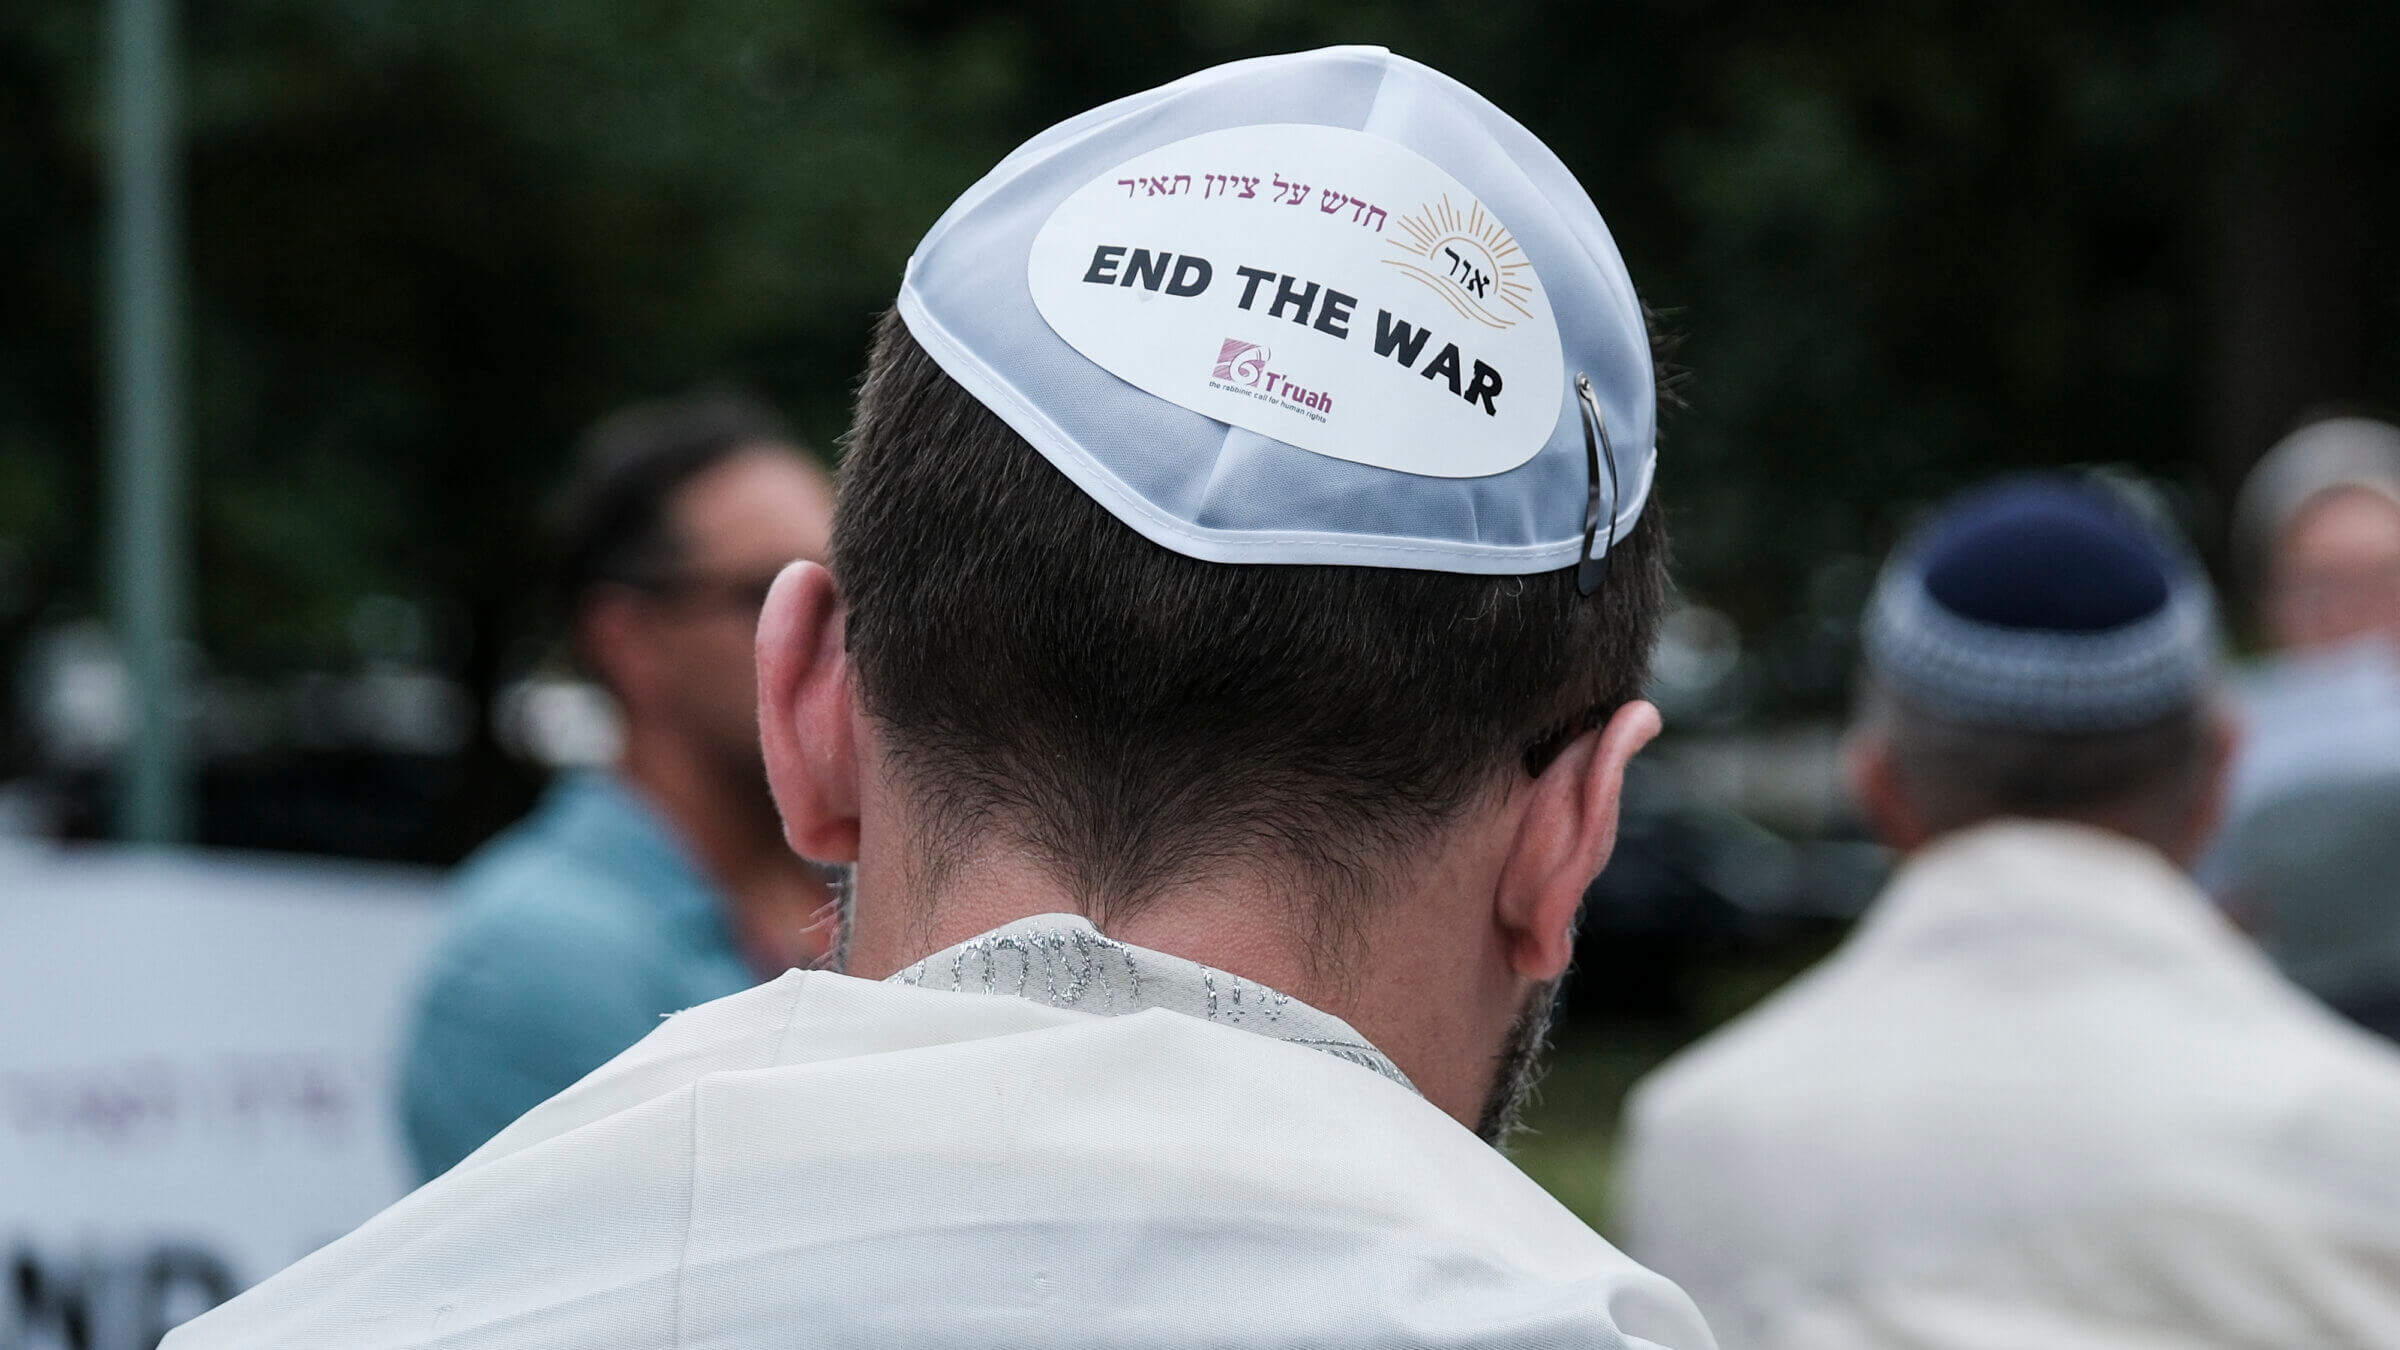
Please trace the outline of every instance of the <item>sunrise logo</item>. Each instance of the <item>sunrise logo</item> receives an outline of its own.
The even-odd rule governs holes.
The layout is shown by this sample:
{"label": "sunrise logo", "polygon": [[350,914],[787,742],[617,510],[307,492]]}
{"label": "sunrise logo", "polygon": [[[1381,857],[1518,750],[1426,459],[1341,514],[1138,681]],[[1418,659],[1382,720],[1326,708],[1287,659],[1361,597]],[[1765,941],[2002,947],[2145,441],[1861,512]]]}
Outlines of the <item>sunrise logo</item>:
{"label": "sunrise logo", "polygon": [[1533,292],[1526,282],[1531,266],[1509,232],[1477,202],[1462,216],[1445,195],[1438,203],[1426,203],[1419,212],[1393,218],[1399,227],[1385,242],[1404,256],[1383,260],[1438,294],[1462,317],[1495,329],[1507,329],[1532,316],[1526,305]]}

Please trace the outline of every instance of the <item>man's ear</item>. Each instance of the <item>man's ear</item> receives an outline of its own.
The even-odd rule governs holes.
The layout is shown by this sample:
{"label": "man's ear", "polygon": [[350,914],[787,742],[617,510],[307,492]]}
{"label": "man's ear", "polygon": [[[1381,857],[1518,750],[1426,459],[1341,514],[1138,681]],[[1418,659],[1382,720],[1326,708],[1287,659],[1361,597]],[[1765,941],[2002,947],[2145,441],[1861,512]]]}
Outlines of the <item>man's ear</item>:
{"label": "man's ear", "polygon": [[641,595],[627,587],[603,584],[576,602],[572,633],[577,656],[618,702],[627,716],[648,713],[655,704],[660,681],[655,637],[650,633]]}
{"label": "man's ear", "polygon": [[2177,861],[2188,867],[2197,862],[2224,823],[2224,813],[2231,785],[2232,765],[2241,743],[2243,728],[2237,714],[2219,706],[2209,711],[2205,728],[2200,779],[2174,850]]}
{"label": "man's ear", "polygon": [[1872,832],[1886,845],[1905,854],[1927,843],[1933,835],[1903,789],[1889,740],[1875,731],[1858,730],[1845,739],[1842,751],[1843,770],[1854,799]]}
{"label": "man's ear", "polygon": [[770,789],[783,821],[787,843],[800,855],[823,863],[854,862],[858,857],[860,796],[853,716],[855,707],[845,644],[845,610],[830,574],[815,562],[789,564],[777,578],[762,611],[756,637],[760,735]]}
{"label": "man's ear", "polygon": [[1661,731],[1661,717],[1652,704],[1636,700],[1621,707],[1600,730],[1577,736],[1531,786],[1508,865],[1503,869],[1496,915],[1504,930],[1510,960],[1520,978],[1537,983],[1561,978],[1572,960],[1575,921],[1587,889],[1606,864],[1616,841],[1625,775],[1632,758]]}

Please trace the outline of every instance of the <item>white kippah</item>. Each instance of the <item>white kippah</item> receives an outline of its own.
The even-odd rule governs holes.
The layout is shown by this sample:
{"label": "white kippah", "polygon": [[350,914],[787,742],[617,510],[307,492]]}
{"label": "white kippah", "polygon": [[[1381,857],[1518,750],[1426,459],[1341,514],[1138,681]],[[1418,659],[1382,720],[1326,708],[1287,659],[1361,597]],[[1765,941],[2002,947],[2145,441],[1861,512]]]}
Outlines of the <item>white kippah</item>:
{"label": "white kippah", "polygon": [[915,250],[898,304],[910,332],[941,367],[1117,518],[1159,545],[1211,562],[1366,565],[1484,574],[1528,574],[1577,564],[1592,514],[1595,553],[1639,518],[1655,469],[1655,381],[1643,313],[1607,227],[1574,177],[1531,133],[1461,83],[1380,48],[1350,47],[1231,63],[1094,110],[1035,136],[953,204]]}
{"label": "white kippah", "polygon": [[2236,500],[2233,521],[2239,563],[2245,567],[2262,568],[2280,536],[2302,509],[2326,493],[2341,488],[2368,489],[2400,504],[2400,427],[2364,417],[2332,417],[2310,422],[2287,435],[2264,454],[2248,476]]}

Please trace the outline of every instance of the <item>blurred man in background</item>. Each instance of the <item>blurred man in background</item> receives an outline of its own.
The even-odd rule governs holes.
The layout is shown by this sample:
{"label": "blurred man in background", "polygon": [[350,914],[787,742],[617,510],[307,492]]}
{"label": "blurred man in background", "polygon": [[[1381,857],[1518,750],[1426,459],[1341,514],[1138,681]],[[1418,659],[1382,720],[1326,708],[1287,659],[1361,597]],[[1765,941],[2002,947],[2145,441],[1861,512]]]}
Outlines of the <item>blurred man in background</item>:
{"label": "blurred man in background", "polygon": [[2179,546],[2152,532],[2109,492],[2071,480],[2034,478],[1972,494],[1943,512],[1889,564],[1868,613],[1866,710],[1851,745],[1854,786],[1872,824],[1906,861],[1861,928],[1835,956],[1750,1014],[1674,1059],[1635,1090],[1620,1186],[1628,1250],[1687,1285],[1730,1350],[2400,1345],[2400,1055],[2333,1018],[2280,979],[2181,872],[2210,832],[2231,737],[2210,700],[2215,638],[2209,587]]}
{"label": "blurred man in background", "polygon": [[1071,120],[1022,147],[957,202],[919,246],[861,385],[830,572],[803,562],[779,578],[760,625],[761,725],[774,794],[801,853],[856,864],[850,973],[802,972],[683,1015],[367,1226],[179,1333],[176,1346],[465,1342],[494,1346],[1593,1346],[1693,1350],[1713,1344],[1687,1298],[1607,1245],[1485,1142],[1506,1136],[1531,1075],[1585,889],[1611,850],[1625,765],[1659,726],[1639,692],[1666,595],[1663,527],[1653,506],[1656,387],[1642,308],[1591,199],[1540,141],[1463,85],[1377,48],[1346,48],[1228,65]]}
{"label": "blurred man in background", "polygon": [[2202,875],[2295,980],[2359,1023],[2400,1040],[2400,428],[2373,419],[2347,416],[2313,420],[2279,442],[2257,465],[2238,500],[2234,523],[2237,558],[2257,581],[2260,619],[2277,652],[2241,681],[2244,743],[2235,762],[2226,831]]}
{"label": "blurred man in background", "polygon": [[2400,644],[2400,428],[2374,419],[2344,416],[2310,421],[2271,448],[2252,471],[2235,508],[2235,542],[2244,563],[2261,581],[2262,617],[2274,646],[2284,651],[2317,652],[2370,636]]}
{"label": "blurred man in background", "polygon": [[422,1174],[441,1173],[517,1117],[655,1029],[659,1018],[821,959],[831,943],[831,897],[818,872],[786,848],[765,782],[757,735],[753,635],[768,586],[787,562],[826,558],[833,506],[832,481],[774,415],[740,397],[713,395],[628,407],[589,432],[557,511],[562,593],[577,654],[622,712],[623,748],[613,772],[571,774],[554,785],[534,813],[471,857],[455,878],[455,913],[422,987],[404,1069],[404,1123]]}

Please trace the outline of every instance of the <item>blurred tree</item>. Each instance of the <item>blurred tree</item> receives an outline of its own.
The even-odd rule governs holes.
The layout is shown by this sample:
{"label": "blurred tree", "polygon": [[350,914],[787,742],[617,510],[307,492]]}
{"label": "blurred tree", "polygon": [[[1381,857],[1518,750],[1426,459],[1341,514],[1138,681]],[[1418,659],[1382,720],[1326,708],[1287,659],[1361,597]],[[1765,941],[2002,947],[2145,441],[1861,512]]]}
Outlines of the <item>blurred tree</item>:
{"label": "blurred tree", "polygon": [[[2121,461],[2178,482],[2204,522],[2263,443],[2312,400],[2388,393],[2400,367],[2400,307],[2382,250],[2400,206],[2382,173],[2397,124],[2385,74],[2400,45],[2388,6],[2269,7],[2260,0],[1838,5],[1819,0],[1632,0],[1601,6],[1486,0],[1469,10],[1396,0],[951,3],[947,0],[538,0],[192,0],[188,3],[198,637],[217,667],[263,675],[351,660],[348,618],[364,595],[398,594],[456,616],[446,657],[488,694],[513,640],[539,621],[534,510],[578,427],[617,401],[717,378],[749,383],[785,403],[824,448],[836,441],[867,333],[917,237],[949,200],[1018,140],[1064,115],[1229,57],[1338,41],[1380,41],[1467,80],[1536,129],[1578,172],[1609,220],[1647,297],[1687,332],[1694,410],[1670,422],[1662,472],[1687,588],[1730,610],[1781,658],[1767,707],[1806,707],[1836,696],[1847,658],[1838,631],[1870,560],[1925,498],[2002,466]],[[91,6],[72,0],[16,0],[0,12],[0,661],[35,623],[96,606],[95,293],[100,40]],[[463,849],[523,798],[488,737],[451,784],[443,855]]]}

